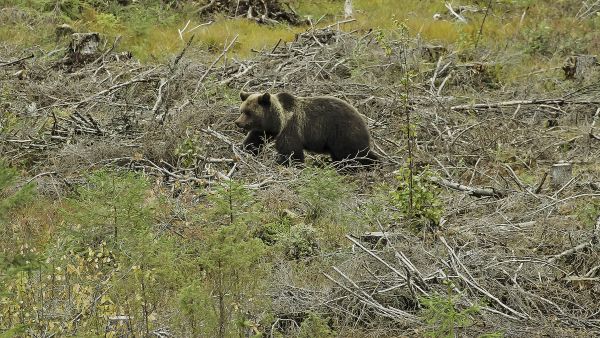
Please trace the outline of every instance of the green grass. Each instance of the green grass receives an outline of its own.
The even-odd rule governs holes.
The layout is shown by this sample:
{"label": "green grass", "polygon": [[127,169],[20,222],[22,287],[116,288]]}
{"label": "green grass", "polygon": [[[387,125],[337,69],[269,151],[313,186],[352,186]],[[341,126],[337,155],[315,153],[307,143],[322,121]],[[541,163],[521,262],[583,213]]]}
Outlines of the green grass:
{"label": "green grass", "polygon": [[[230,54],[242,58],[252,55],[253,51],[274,46],[279,40],[292,41],[296,35],[309,27],[292,27],[285,25],[261,25],[249,20],[217,17],[213,24],[196,29],[193,33],[184,33],[182,41],[178,32],[189,21],[188,30],[209,20],[192,15],[194,7],[190,4],[184,4],[182,8],[173,9],[156,0],[142,0],[126,7],[120,6],[116,2],[100,3],[84,0],[5,0],[5,8],[13,7],[28,14],[25,19],[10,11],[4,11],[0,16],[0,40],[16,46],[25,47],[36,45],[46,49],[55,49],[54,26],[63,23],[71,24],[77,31],[99,31],[111,41],[118,35],[122,36],[119,49],[132,51],[136,57],[143,61],[163,61],[179,51],[191,34],[195,34],[195,46],[211,53],[220,53],[225,43],[238,36],[237,42]],[[504,75],[507,79],[517,81],[524,68],[531,69],[542,69],[557,65],[552,54],[586,53],[600,48],[600,35],[594,33],[600,28],[600,17],[582,21],[556,10],[557,5],[571,11],[577,10],[567,5],[574,1],[563,1],[558,4],[551,1],[541,1],[527,9],[527,1],[494,1],[493,14],[487,17],[478,46],[496,53],[527,53],[530,57],[520,57],[510,61],[515,66]],[[417,0],[403,1],[401,6],[394,0],[354,0],[355,21],[341,25],[342,30],[357,30],[363,32],[374,29],[390,32],[402,24],[407,26],[411,35],[432,43],[452,46],[460,51],[474,47],[481,24],[482,14],[468,14],[469,22],[464,24],[450,20],[433,20],[433,14],[447,12],[442,2],[434,0]],[[343,2],[338,0],[295,0],[289,2],[296,11],[321,27],[343,19]]]}

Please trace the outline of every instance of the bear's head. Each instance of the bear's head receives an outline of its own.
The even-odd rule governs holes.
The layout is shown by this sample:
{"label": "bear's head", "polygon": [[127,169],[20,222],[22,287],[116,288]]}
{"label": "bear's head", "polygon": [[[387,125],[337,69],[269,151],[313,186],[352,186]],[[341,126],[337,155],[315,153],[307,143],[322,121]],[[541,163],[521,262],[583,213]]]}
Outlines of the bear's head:
{"label": "bear's head", "polygon": [[245,130],[256,130],[270,132],[278,132],[275,130],[277,123],[277,113],[271,102],[271,96],[269,93],[259,94],[253,94],[244,92],[240,92],[240,97],[243,101],[240,107],[240,116],[236,119],[235,124],[239,127]]}

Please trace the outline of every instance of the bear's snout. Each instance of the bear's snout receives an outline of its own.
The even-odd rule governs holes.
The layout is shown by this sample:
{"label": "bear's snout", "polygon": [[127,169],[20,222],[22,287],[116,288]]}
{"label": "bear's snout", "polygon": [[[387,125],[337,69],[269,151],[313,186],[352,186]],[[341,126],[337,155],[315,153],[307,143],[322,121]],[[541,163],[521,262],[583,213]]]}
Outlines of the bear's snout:
{"label": "bear's snout", "polygon": [[246,129],[246,124],[241,120],[243,119],[239,118],[234,121],[234,122],[237,127],[244,129]]}

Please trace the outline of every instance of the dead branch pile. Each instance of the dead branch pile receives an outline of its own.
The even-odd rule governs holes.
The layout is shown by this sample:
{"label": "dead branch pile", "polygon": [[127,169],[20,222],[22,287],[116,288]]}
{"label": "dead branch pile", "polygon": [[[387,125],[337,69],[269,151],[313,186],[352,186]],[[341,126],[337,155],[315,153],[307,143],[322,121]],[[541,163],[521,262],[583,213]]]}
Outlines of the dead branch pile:
{"label": "dead branch pile", "polygon": [[242,16],[256,21],[260,23],[272,24],[277,23],[288,23],[292,25],[299,25],[306,24],[306,20],[302,19],[287,2],[282,4],[281,1],[275,0],[207,0],[205,4],[201,5],[195,12],[202,15],[213,15],[219,13],[228,15],[234,17]]}
{"label": "dead branch pile", "polygon": [[[300,169],[282,169],[274,164],[272,148],[255,159],[238,149],[244,135],[233,126],[239,104],[238,91],[289,91],[301,96],[325,94],[340,97],[354,104],[367,120],[385,164],[374,173],[361,173],[361,189],[369,191],[370,182],[393,180],[393,170],[404,164],[406,145],[403,126],[406,112],[410,110],[417,129],[415,164],[435,170],[444,188],[445,211],[443,224],[432,233],[416,234],[398,224],[369,224],[376,235],[352,234],[347,237],[355,249],[339,253],[338,264],[324,275],[330,282],[328,290],[309,281],[299,286],[286,275],[285,263],[275,271],[273,297],[281,319],[300,318],[310,311],[326,312],[339,325],[367,328],[376,334],[419,334],[426,324],[419,321],[420,298],[436,295],[458,294],[458,307],[479,306],[484,320],[471,328],[467,335],[497,331],[516,337],[546,333],[551,336],[600,335],[599,291],[600,287],[599,225],[591,229],[569,215],[578,204],[600,198],[598,168],[600,149],[594,128],[598,115],[598,79],[590,79],[576,90],[559,90],[553,93],[505,92],[481,79],[482,68],[467,67],[451,51],[432,53],[421,41],[393,42],[383,47],[370,32],[349,34],[329,28],[301,33],[294,42],[281,42],[245,61],[227,57],[227,49],[236,41],[229,41],[220,56],[186,52],[189,44],[169,63],[145,66],[132,59],[119,60],[110,53],[71,72],[50,65],[60,61],[56,56],[40,54],[28,59],[31,51],[5,52],[0,64],[0,78],[4,87],[0,128],[0,151],[11,163],[26,163],[43,192],[58,194],[88,171],[107,166],[144,172],[173,189],[174,196],[186,187],[207,186],[234,178],[242,180],[266,198],[284,199]],[[559,188],[549,186],[545,175],[560,159],[574,164],[577,174]],[[407,68],[417,74],[410,84],[408,107],[403,107],[402,96],[406,89],[401,80]],[[348,212],[357,212],[362,202],[360,198],[348,203]],[[558,72],[553,82],[563,78]]]}

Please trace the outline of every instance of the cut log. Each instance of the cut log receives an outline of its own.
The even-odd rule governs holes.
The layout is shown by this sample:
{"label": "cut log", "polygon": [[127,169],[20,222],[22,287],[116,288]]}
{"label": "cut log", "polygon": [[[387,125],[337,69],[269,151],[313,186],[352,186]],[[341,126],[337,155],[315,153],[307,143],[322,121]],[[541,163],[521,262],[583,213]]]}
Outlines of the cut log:
{"label": "cut log", "polygon": [[127,333],[127,329],[130,325],[131,317],[122,315],[114,316],[108,317],[108,321],[105,329],[107,333],[115,334],[115,336],[123,336]]}
{"label": "cut log", "polygon": [[567,57],[562,68],[565,74],[566,79],[573,80],[573,79],[578,80],[584,79],[590,72],[594,67],[598,65],[598,58],[594,55],[575,55]]}
{"label": "cut log", "polygon": [[392,239],[401,237],[399,234],[390,232],[383,232],[379,231],[377,232],[367,232],[360,236],[360,242],[367,243],[373,245],[382,244],[380,245],[385,245],[389,244],[387,240],[392,240]]}
{"label": "cut log", "polygon": [[552,184],[553,189],[560,189],[571,180],[572,176],[572,163],[565,162],[561,162],[556,164],[552,166],[551,170]]}
{"label": "cut log", "polygon": [[71,35],[71,41],[67,53],[67,58],[68,62],[75,64],[84,63],[89,61],[93,61],[99,54],[100,37],[99,33],[92,32],[88,33],[75,33]]}
{"label": "cut log", "polygon": [[443,46],[439,45],[435,45],[427,44],[420,47],[420,57],[430,62],[437,62],[439,58],[443,55],[447,54],[447,49]]}
{"label": "cut log", "polygon": [[71,25],[66,24],[62,24],[55,27],[55,40],[58,41],[62,39],[64,37],[72,35],[75,32]]}

